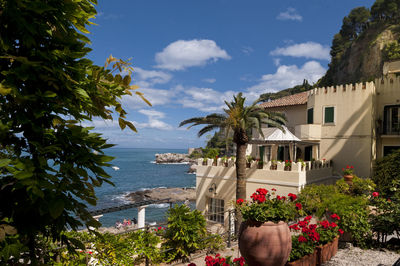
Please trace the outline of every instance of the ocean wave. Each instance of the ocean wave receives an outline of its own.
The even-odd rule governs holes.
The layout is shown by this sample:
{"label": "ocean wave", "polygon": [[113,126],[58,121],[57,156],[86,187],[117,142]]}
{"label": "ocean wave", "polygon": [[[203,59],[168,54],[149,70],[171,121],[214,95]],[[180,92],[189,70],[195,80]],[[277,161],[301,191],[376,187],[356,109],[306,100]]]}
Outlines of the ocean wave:
{"label": "ocean wave", "polygon": [[163,203],[159,204],[150,204],[149,207],[152,208],[160,208],[158,209],[164,208],[168,208],[170,206],[169,203]]}
{"label": "ocean wave", "polygon": [[125,193],[118,195],[113,196],[111,199],[111,201],[116,201],[121,202],[125,204],[131,203],[131,201],[126,197],[130,194],[129,192],[125,192]]}

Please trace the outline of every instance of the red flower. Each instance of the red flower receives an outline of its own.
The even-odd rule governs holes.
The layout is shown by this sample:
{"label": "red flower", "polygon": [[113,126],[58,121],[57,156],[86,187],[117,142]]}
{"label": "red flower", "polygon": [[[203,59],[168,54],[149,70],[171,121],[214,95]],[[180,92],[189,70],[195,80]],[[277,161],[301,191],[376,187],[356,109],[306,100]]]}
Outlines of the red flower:
{"label": "red flower", "polygon": [[276,189],[274,188],[270,189],[273,191],[276,191]]}
{"label": "red flower", "polygon": [[345,232],[341,229],[338,230],[340,234],[343,234]]}
{"label": "red flower", "polygon": [[194,263],[189,263],[188,266],[196,266],[196,264]]}
{"label": "red flower", "polygon": [[294,225],[290,225],[289,228],[297,231],[301,229],[298,227],[298,224],[292,224]]}
{"label": "red flower", "polygon": [[302,209],[302,207],[301,203],[297,203],[295,204],[297,209],[300,210]]}
{"label": "red flower", "polygon": [[351,166],[349,167],[352,169],[355,167]]}
{"label": "red flower", "polygon": [[295,201],[297,198],[297,196],[295,194],[291,193],[290,194],[289,192],[288,197],[290,197],[291,201]]}
{"label": "red flower", "polygon": [[309,216],[305,217],[304,220],[309,221],[313,218],[312,217],[310,214]]}
{"label": "red flower", "polygon": [[241,205],[244,201],[244,200],[240,198],[235,202],[239,205]]}
{"label": "red flower", "polygon": [[330,222],[330,227],[334,228],[337,227],[337,224],[333,222],[331,224]]}
{"label": "red flower", "polygon": [[233,263],[238,262],[240,266],[243,266],[245,263],[245,259],[242,257],[238,258],[236,258],[232,261],[235,262]]}
{"label": "red flower", "polygon": [[303,242],[307,242],[308,241],[307,238],[303,237],[305,236],[300,235],[298,238],[298,241],[302,243]]}
{"label": "red flower", "polygon": [[391,199],[387,199],[388,202],[391,202]]}
{"label": "red flower", "polygon": [[345,167],[348,169],[351,167],[348,165]]}
{"label": "red flower", "polygon": [[335,213],[330,216],[332,219],[340,220],[340,217]]}
{"label": "red flower", "polygon": [[377,192],[373,192],[372,195],[374,197],[378,197],[379,195],[379,193]]}
{"label": "red flower", "polygon": [[158,230],[162,230],[162,229],[161,225],[159,228],[158,226]]}
{"label": "red flower", "polygon": [[268,190],[261,188],[259,188],[255,191],[262,195],[267,195],[268,191]]}

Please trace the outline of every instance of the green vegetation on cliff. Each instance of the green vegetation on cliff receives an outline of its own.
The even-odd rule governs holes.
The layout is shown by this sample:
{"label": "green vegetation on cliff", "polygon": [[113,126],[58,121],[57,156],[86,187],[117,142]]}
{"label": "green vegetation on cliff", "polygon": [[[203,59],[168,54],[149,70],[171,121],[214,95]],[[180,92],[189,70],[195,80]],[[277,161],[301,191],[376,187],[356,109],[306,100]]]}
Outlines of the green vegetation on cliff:
{"label": "green vegetation on cliff", "polygon": [[335,35],[333,39],[330,53],[332,57],[327,74],[318,81],[317,86],[326,86],[372,80],[382,75],[382,68],[384,61],[400,59],[400,46],[398,42],[400,35],[400,0],[377,0],[370,9],[363,7],[354,8],[343,20],[341,30]]}

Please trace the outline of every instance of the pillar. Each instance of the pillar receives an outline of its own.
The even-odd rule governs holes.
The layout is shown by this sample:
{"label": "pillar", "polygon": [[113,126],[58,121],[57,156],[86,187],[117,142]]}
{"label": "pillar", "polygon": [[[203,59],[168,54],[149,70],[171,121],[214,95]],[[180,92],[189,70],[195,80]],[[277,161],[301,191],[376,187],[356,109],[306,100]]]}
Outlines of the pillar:
{"label": "pillar", "polygon": [[138,228],[144,228],[145,226],[145,208],[148,206],[140,206],[138,209]]}

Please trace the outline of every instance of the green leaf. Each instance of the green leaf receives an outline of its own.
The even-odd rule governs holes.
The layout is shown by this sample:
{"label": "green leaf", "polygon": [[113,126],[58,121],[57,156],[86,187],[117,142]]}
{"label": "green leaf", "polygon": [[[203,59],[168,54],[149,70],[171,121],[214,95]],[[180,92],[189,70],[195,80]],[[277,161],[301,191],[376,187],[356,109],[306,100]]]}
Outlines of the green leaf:
{"label": "green leaf", "polygon": [[124,120],[121,118],[118,119],[119,125],[122,130],[125,129],[126,125],[127,125],[125,120]]}
{"label": "green leaf", "polygon": [[59,217],[62,213],[64,209],[64,204],[63,200],[59,199],[55,200],[54,200],[49,203],[49,211],[51,216],[55,219]]}
{"label": "green leaf", "polygon": [[11,161],[10,159],[0,159],[0,167],[3,167],[9,165]]}
{"label": "green leaf", "polygon": [[43,97],[50,98],[56,97],[58,95],[54,92],[50,91],[46,91],[43,95]]}

